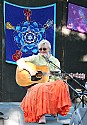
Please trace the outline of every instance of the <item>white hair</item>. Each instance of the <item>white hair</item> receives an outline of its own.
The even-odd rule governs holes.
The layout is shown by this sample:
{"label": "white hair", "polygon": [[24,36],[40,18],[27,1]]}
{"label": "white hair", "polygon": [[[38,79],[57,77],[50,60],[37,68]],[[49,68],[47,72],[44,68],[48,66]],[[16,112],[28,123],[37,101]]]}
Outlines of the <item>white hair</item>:
{"label": "white hair", "polygon": [[49,41],[45,39],[44,39],[40,41],[38,45],[38,48],[40,48],[40,46],[44,44],[48,45],[48,46],[51,50],[51,45]]}

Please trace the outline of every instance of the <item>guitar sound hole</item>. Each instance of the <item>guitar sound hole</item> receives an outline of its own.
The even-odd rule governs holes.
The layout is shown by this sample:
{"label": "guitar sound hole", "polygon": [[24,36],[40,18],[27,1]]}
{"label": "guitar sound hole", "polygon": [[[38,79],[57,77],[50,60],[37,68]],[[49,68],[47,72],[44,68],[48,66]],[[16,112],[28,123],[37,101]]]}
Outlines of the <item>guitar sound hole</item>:
{"label": "guitar sound hole", "polygon": [[31,80],[33,81],[37,81],[41,79],[41,78],[42,77],[38,78],[35,76],[31,76]]}
{"label": "guitar sound hole", "polygon": [[38,78],[42,78],[42,72],[40,71],[39,70],[37,74],[36,72],[36,77]]}
{"label": "guitar sound hole", "polygon": [[42,72],[40,71],[39,70],[36,74],[36,75],[31,76],[31,80],[33,81],[37,81],[41,79],[42,79]]}

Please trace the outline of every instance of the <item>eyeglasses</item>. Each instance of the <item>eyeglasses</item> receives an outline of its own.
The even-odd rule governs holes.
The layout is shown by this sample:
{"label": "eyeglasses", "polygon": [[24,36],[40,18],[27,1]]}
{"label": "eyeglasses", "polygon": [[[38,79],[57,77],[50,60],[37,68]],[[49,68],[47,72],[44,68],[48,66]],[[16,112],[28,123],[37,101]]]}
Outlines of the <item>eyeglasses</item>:
{"label": "eyeglasses", "polygon": [[40,51],[44,50],[45,51],[48,49],[46,48],[39,48]]}

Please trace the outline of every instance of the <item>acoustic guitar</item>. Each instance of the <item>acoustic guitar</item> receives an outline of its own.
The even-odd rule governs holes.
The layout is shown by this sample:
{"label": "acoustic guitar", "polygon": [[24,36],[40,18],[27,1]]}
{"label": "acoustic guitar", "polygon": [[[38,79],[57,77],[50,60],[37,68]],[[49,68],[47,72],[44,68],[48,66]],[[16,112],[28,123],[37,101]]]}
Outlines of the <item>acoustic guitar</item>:
{"label": "acoustic guitar", "polygon": [[49,79],[50,72],[48,67],[44,65],[40,66],[36,66],[35,64],[28,62],[25,63],[30,66],[34,71],[36,71],[38,72],[34,75],[32,77],[28,71],[24,69],[20,71],[18,66],[17,65],[16,74],[16,81],[18,85],[23,86],[28,86],[35,83],[44,83],[48,81]]}
{"label": "acoustic guitar", "polygon": [[[45,83],[49,81],[49,77],[52,75],[58,76],[61,77],[59,76],[64,77],[62,76],[66,74],[62,73],[59,73],[59,71],[50,71],[48,67],[46,65],[38,66],[32,63],[28,62],[25,63],[30,66],[33,70],[37,72],[35,75],[31,76],[31,74],[25,69],[24,69],[20,71],[19,67],[17,65],[16,74],[16,81],[19,86],[27,86],[37,83]],[[86,76],[85,75],[84,73],[70,73],[69,75],[73,77],[78,78],[84,80]]]}

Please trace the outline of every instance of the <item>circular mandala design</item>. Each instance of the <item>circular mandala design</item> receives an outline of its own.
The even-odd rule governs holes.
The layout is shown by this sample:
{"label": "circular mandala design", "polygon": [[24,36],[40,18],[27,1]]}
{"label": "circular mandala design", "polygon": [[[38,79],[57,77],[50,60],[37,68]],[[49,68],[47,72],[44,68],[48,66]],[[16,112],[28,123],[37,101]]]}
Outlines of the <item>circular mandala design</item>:
{"label": "circular mandala design", "polygon": [[26,21],[21,24],[15,27],[14,38],[15,42],[19,49],[21,49],[22,52],[27,53],[30,51],[33,53],[37,53],[38,49],[37,50],[37,45],[41,40],[45,38],[45,28],[42,27],[42,25],[34,21],[29,22],[27,21]]}

